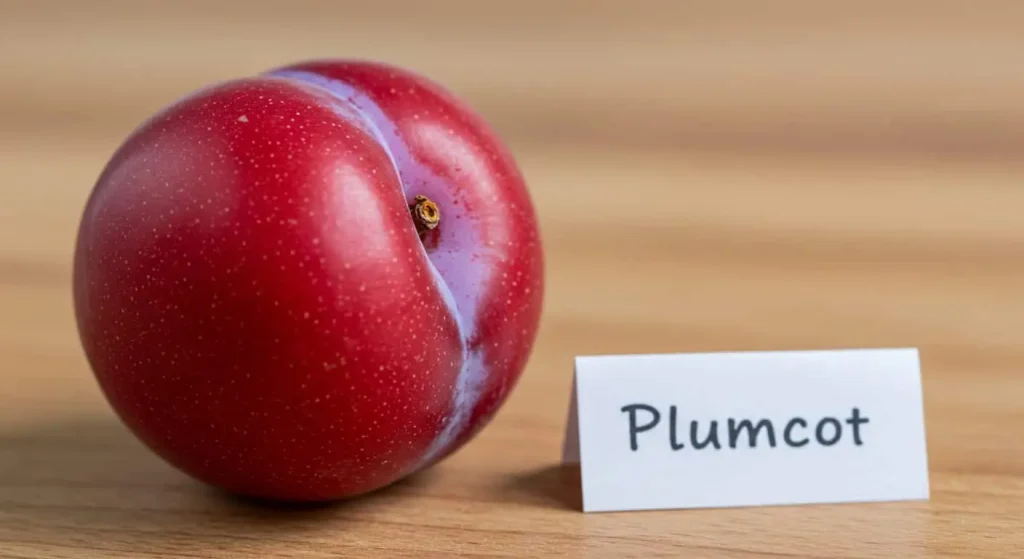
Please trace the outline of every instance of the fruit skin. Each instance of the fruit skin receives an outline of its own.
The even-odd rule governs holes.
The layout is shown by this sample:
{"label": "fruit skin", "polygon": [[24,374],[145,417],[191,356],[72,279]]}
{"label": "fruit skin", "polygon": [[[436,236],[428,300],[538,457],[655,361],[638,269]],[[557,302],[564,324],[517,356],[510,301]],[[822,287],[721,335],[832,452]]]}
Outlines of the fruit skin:
{"label": "fruit skin", "polygon": [[[536,215],[522,177],[508,150],[480,117],[441,86],[407,69],[362,60],[313,60],[208,87],[183,98],[147,120],[126,139],[103,170],[87,202],[78,233],[74,257],[73,302],[83,349],[104,396],[127,427],[159,456],[194,478],[234,493],[277,500],[314,501],[344,498],[372,491],[438,462],[468,442],[497,412],[522,373],[534,343],[542,308],[544,265]],[[441,209],[440,225],[420,239],[408,207],[417,195],[426,195]]]}

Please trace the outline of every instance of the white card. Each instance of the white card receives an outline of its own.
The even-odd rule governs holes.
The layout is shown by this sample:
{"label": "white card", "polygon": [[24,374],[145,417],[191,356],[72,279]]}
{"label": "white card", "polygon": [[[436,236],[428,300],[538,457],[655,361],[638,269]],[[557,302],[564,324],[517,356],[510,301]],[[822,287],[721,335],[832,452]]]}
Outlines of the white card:
{"label": "white card", "polygon": [[919,357],[916,349],[835,350],[591,356],[577,357],[569,418],[563,451],[563,463],[580,463],[584,512],[609,511],[923,500],[929,499],[929,481]]}

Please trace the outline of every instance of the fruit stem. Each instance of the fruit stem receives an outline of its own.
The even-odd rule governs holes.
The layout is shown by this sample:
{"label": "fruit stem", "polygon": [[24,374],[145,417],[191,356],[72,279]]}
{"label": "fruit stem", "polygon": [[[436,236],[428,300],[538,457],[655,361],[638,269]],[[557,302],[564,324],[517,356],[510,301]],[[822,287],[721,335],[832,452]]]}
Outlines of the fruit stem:
{"label": "fruit stem", "polygon": [[424,195],[415,195],[413,204],[409,206],[418,233],[422,235],[427,232],[434,229],[439,225],[440,217],[440,213],[436,204]]}

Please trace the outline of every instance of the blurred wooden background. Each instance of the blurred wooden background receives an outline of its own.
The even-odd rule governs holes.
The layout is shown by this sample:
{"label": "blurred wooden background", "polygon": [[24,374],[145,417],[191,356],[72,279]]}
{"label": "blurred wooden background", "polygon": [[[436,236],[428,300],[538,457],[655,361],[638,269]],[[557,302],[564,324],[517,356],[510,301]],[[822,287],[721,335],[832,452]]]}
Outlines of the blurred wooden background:
{"label": "blurred wooden background", "polygon": [[[0,557],[111,557],[564,556],[1019,557],[1024,545],[1024,218],[1024,4],[1017,2],[618,1],[581,3],[534,0],[498,3],[469,0],[353,2],[186,1],[169,3],[0,0]],[[531,184],[547,241],[549,282],[544,326],[527,375],[496,422],[473,444],[434,471],[369,500],[325,510],[272,511],[223,500],[168,469],[125,434],[99,396],[80,353],[70,308],[69,263],[79,212],[96,175],[123,137],[147,115],[197,87],[308,57],[369,57],[412,67],[449,86],[483,113],[512,145]],[[910,345],[922,348],[934,499],[929,503],[678,512],[585,516],[572,510],[572,479],[557,468],[573,354]]]}

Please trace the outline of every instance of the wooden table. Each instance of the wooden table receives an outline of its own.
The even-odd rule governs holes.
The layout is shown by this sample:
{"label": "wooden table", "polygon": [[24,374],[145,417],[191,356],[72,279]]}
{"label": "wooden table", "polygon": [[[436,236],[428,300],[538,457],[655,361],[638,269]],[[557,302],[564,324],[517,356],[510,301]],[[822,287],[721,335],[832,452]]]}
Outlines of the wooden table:
{"label": "wooden table", "polygon": [[[585,9],[539,0],[487,4],[464,0],[435,3],[183,2],[156,9],[129,1],[4,2],[0,7],[0,527],[0,556],[6,557],[654,557],[1020,557],[1024,550],[1024,144],[1021,3],[1006,1],[954,8],[930,2],[861,2],[844,9],[822,2],[601,3]],[[527,374],[496,421],[471,445],[435,469],[365,500],[315,509],[274,510],[226,499],[168,468],[125,432],[100,397],[79,349],[70,306],[69,262],[79,212],[94,178],[122,137],[152,110],[201,85],[294,60],[322,56],[372,57],[414,67],[449,85],[479,108],[510,142],[531,184],[546,236],[549,280],[544,323]],[[591,353],[855,347],[916,345],[922,351],[933,498],[928,502],[583,515],[578,509],[578,477],[558,467],[573,355]]]}

